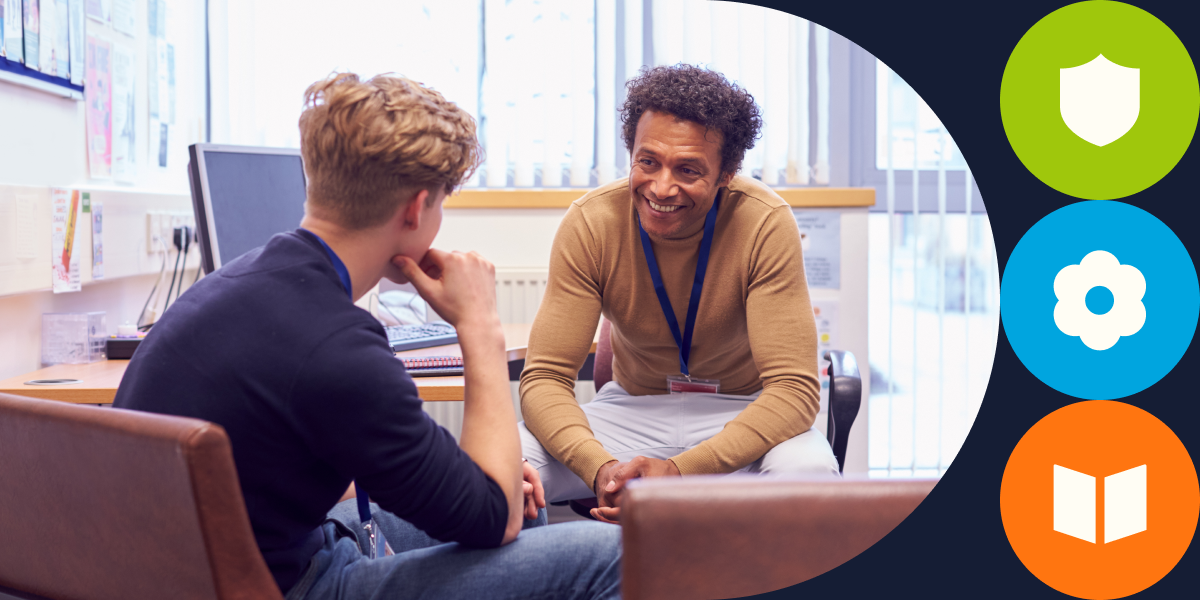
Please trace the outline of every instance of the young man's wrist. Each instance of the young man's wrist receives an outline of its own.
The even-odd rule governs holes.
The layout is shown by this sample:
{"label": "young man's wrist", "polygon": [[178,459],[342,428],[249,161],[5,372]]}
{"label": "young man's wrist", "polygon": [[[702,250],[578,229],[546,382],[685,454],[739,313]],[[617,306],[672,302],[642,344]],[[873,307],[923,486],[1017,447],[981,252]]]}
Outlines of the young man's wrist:
{"label": "young man's wrist", "polygon": [[462,319],[456,326],[457,334],[460,340],[460,345],[464,342],[478,342],[488,344],[498,344],[502,349],[505,344],[503,328],[497,315],[481,316]]}

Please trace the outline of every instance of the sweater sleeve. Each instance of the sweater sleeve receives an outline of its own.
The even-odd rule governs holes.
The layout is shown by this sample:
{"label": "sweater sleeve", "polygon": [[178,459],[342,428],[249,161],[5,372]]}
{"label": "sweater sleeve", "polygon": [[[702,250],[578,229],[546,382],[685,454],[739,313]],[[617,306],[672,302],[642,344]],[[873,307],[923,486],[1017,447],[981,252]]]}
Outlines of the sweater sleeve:
{"label": "sweater sleeve", "polygon": [[755,240],[748,267],[746,297],[746,316],[751,353],[763,383],[763,390],[759,397],[713,437],[671,459],[683,474],[729,473],[747,466],[777,445],[810,429],[819,409],[819,392],[816,327],[805,279],[799,232],[787,206],[771,210]]}
{"label": "sweater sleeve", "polygon": [[575,399],[574,384],[578,372],[587,358],[601,312],[601,301],[598,264],[594,252],[595,242],[579,207],[574,204],[566,214],[556,234],[552,249],[547,287],[531,331],[525,368],[520,381],[521,408],[526,425],[548,452],[582,479],[590,490],[601,465],[614,459],[594,436],[586,416]]}
{"label": "sweater sleeve", "polygon": [[317,347],[301,369],[293,387],[297,430],[315,455],[355,482],[359,493],[365,493],[381,507],[445,543],[453,541],[475,547],[497,547],[502,540],[508,518],[507,501],[500,487],[459,447],[453,437],[425,413],[414,382],[388,348],[380,332],[374,331],[368,323],[342,329]]}

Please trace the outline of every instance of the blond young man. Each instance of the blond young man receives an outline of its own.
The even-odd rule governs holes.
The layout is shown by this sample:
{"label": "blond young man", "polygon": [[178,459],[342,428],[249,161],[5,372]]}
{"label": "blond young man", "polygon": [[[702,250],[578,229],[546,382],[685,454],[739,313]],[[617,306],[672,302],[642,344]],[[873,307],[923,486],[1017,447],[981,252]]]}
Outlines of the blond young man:
{"label": "blond young man", "polygon": [[[547,289],[532,330],[526,367],[521,380],[523,454],[539,471],[549,501],[597,497],[592,516],[616,522],[626,483],[633,478],[727,473],[737,471],[838,475],[838,465],[827,442],[812,425],[818,410],[816,331],[804,275],[799,233],[788,204],[762,183],[736,174],[762,123],[752,97],[716,72],[682,64],[649,69],[630,82],[622,116],[624,141],[631,154],[630,176],[587,193],[571,205],[555,237]],[[612,323],[613,380],[582,408],[574,399],[573,381],[586,356],[601,313]]]}
{"label": "blond young man", "polygon": [[[441,224],[443,199],[478,166],[481,154],[472,117],[436,92],[401,77],[380,76],[364,82],[353,74],[336,74],[309,87],[300,125],[308,191],[305,217],[296,231],[277,235],[265,245],[229,263],[191,288],[153,328],[127,370],[115,406],[205,419],[222,425],[228,433],[256,541],[286,598],[611,598],[618,594],[619,536],[616,528],[587,524],[521,529],[545,521],[541,485],[532,469],[523,466],[507,381],[503,336],[496,311],[493,266],[475,253],[444,252],[429,247]],[[383,278],[413,285],[438,314],[457,327],[466,367],[463,428],[460,444],[424,415],[414,382],[392,354],[381,325],[353,303]],[[338,502],[351,483],[369,504],[356,498]]]}

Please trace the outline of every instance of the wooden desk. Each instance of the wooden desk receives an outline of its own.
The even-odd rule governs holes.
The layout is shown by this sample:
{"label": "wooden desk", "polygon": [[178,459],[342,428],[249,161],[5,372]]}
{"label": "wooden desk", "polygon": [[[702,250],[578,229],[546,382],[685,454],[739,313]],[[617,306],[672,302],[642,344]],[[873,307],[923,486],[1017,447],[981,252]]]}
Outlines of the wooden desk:
{"label": "wooden desk", "polygon": [[[87,364],[50,366],[24,375],[0,381],[0,393],[6,393],[81,404],[109,404],[113,402],[118,387],[129,360],[109,360]],[[463,401],[464,377],[460,376],[414,378],[421,397],[427,401]],[[525,359],[531,324],[507,324],[504,328],[508,362]],[[461,356],[461,348],[456,344],[400,352],[397,356]],[[49,386],[27,385],[23,382],[39,379],[81,379],[79,384]],[[595,352],[595,341],[591,349]]]}

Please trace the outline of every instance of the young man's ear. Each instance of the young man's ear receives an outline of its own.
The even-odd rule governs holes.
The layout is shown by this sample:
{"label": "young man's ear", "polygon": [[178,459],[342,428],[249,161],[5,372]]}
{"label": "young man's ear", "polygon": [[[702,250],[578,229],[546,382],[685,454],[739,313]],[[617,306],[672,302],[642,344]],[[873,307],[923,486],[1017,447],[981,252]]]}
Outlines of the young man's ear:
{"label": "young man's ear", "polygon": [[419,228],[422,211],[430,192],[426,189],[419,189],[407,202],[402,210],[403,216],[403,224],[405,229],[415,230]]}

